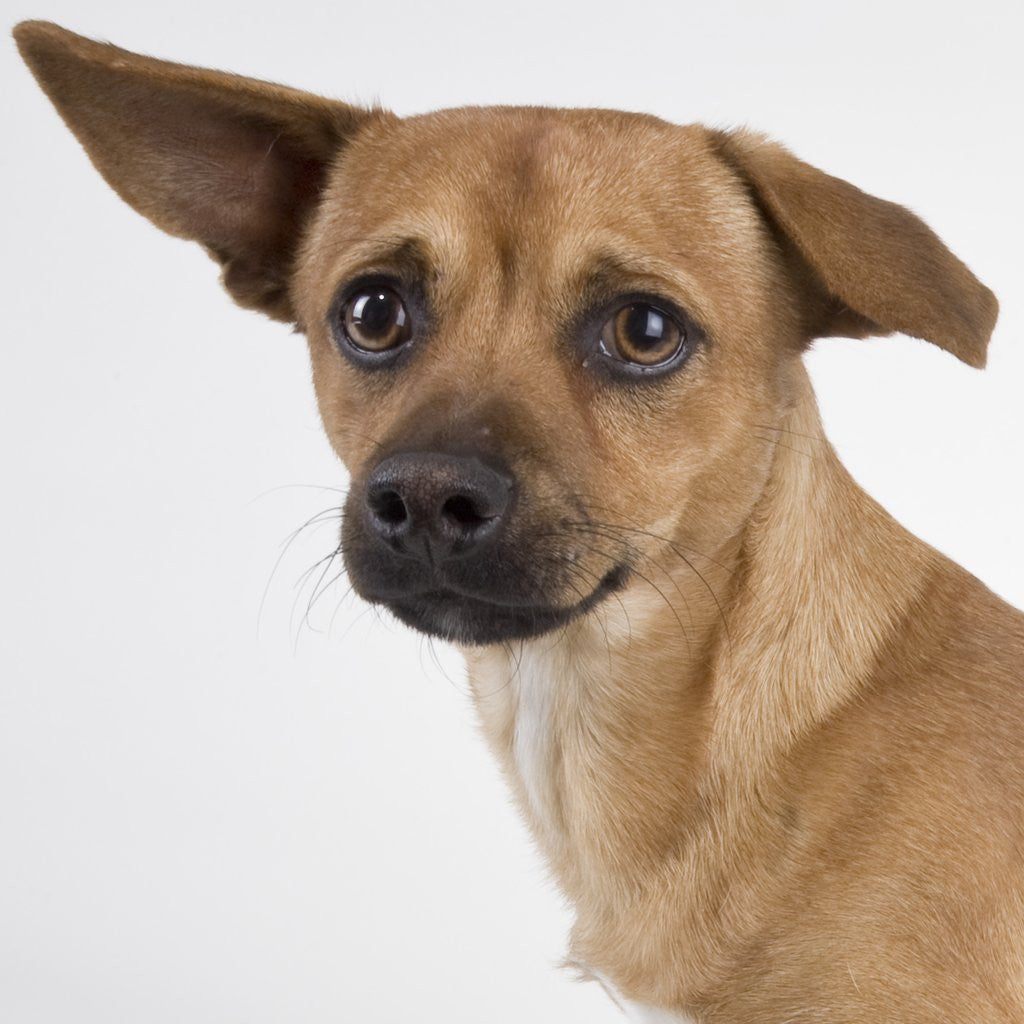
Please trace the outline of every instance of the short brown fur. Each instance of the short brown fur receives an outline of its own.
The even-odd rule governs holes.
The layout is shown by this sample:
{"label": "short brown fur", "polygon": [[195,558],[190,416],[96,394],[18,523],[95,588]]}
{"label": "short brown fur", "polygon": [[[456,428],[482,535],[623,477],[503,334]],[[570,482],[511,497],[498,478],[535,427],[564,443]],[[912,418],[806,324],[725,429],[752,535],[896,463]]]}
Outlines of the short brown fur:
{"label": "short brown fur", "polygon": [[[225,285],[240,302],[297,324],[307,333],[325,431],[359,488],[380,449],[498,443],[529,490],[519,529],[559,569],[557,602],[568,607],[624,552],[637,570],[628,587],[550,637],[465,649],[483,728],[554,874],[577,910],[570,959],[640,1004],[688,1013],[703,1024],[1024,1019],[1024,883],[1020,795],[1024,788],[1024,618],[967,573],[905,531],[853,482],[826,441],[800,353],[816,335],[908,332],[981,367],[998,308],[993,297],[915,216],[812,168],[765,139],[608,111],[473,107],[400,120],[255,81],[146,59],[39,22],[15,31],[24,57],[107,181],[165,231],[199,240],[225,267]],[[635,288],[663,293],[694,314],[707,336],[683,370],[647,389],[601,380],[563,342],[583,295]],[[339,281],[406,262],[419,266],[437,321],[412,371],[375,379],[345,364],[325,324]],[[541,701],[544,732],[531,740],[523,724]]]}

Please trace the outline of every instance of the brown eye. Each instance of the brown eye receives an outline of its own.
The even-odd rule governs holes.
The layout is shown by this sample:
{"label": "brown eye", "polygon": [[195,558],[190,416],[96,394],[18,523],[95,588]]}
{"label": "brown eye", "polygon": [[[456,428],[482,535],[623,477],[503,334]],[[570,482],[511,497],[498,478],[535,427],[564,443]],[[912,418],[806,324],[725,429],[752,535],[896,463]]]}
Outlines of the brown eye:
{"label": "brown eye", "polygon": [[403,302],[396,292],[385,286],[377,286],[357,292],[345,304],[342,311],[344,330],[349,340],[356,348],[371,352],[385,352],[407,342],[411,334],[410,318]]}
{"label": "brown eye", "polygon": [[685,333],[679,325],[669,314],[654,306],[644,303],[635,303],[620,308],[605,324],[601,333],[601,345],[606,354],[638,365],[651,367],[668,362],[680,351],[685,341]]}

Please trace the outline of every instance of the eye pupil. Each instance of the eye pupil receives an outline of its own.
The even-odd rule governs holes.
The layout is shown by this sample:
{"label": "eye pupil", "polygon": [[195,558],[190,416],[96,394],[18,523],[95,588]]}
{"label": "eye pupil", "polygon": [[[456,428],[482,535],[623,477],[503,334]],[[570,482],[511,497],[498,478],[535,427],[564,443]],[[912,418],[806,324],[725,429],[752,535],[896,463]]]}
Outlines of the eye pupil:
{"label": "eye pupil", "polygon": [[641,305],[634,305],[627,308],[624,330],[631,343],[639,349],[660,344],[664,339],[666,328],[664,317],[653,307]]}
{"label": "eye pupil", "polygon": [[363,330],[372,334],[377,333],[385,333],[392,325],[396,318],[394,304],[387,293],[381,292],[359,296],[353,308],[353,317],[360,325]]}
{"label": "eye pupil", "polygon": [[352,296],[343,308],[344,331],[347,338],[356,349],[372,352],[382,352],[395,348],[409,339],[411,333],[406,307],[397,293],[388,287],[377,287],[359,292]]}

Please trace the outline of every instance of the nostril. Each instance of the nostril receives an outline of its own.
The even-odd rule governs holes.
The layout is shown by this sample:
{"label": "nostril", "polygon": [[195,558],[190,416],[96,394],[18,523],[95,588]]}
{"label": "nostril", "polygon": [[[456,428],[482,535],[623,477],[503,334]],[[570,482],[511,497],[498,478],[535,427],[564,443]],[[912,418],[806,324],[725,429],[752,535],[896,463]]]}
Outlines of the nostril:
{"label": "nostril", "polygon": [[369,503],[378,520],[390,526],[400,526],[408,519],[408,511],[406,505],[401,496],[395,490],[384,490],[370,495]]}
{"label": "nostril", "polygon": [[362,518],[369,542],[383,545],[404,558],[421,562],[436,571],[445,561],[478,554],[487,544],[500,536],[503,523],[507,519],[513,492],[513,481],[510,475],[475,456],[413,451],[394,454],[382,460],[371,472],[366,481],[361,507]]}
{"label": "nostril", "polygon": [[472,498],[464,495],[456,495],[447,499],[442,506],[442,515],[466,530],[474,530],[494,517],[481,514],[480,508]]}

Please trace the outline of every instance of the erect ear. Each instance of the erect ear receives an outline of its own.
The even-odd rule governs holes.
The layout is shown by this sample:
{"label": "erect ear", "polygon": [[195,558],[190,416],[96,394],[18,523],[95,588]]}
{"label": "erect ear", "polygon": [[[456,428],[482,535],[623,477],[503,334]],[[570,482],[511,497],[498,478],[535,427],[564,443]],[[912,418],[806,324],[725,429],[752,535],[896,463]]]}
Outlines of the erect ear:
{"label": "erect ear", "polygon": [[784,148],[756,134],[717,132],[709,133],[719,154],[747,183],[766,217],[801,257],[816,288],[817,300],[810,303],[808,329],[812,336],[883,334],[898,331],[931,341],[974,367],[985,366],[987,343],[997,318],[998,304],[995,297],[919,218],[900,206],[872,196],[797,159]]}
{"label": "erect ear", "polygon": [[223,266],[223,283],[238,303],[287,322],[295,319],[288,294],[292,265],[304,225],[316,205],[332,160],[368,120],[385,116],[276,85],[229,74],[160,61],[83,38],[48,22],[24,22],[13,30],[20,52],[42,87],[104,178],[124,200],[168,233],[200,242]]}

